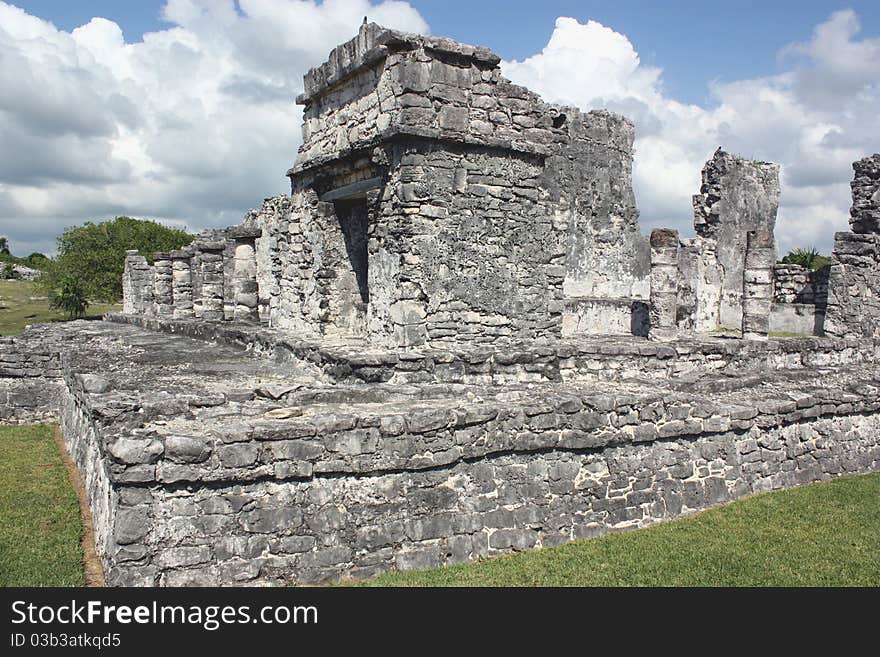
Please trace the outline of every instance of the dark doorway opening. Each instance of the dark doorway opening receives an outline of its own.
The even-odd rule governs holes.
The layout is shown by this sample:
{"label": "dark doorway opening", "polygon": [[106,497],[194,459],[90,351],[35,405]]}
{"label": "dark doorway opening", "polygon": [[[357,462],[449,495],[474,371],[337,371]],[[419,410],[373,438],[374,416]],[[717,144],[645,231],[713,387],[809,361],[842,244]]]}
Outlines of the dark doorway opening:
{"label": "dark doorway opening", "polygon": [[349,262],[355,277],[361,302],[365,304],[369,303],[367,234],[368,220],[367,204],[365,198],[334,201],[336,215],[339,221]]}

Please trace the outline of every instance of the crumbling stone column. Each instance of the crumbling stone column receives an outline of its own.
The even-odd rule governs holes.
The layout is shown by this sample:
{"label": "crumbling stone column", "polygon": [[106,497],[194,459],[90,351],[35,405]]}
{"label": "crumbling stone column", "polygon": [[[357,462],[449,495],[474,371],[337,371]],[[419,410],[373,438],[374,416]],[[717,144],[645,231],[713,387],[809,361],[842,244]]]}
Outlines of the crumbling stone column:
{"label": "crumbling stone column", "polygon": [[262,233],[259,228],[238,227],[232,230],[230,236],[234,241],[234,259],[232,287],[234,296],[234,319],[242,321],[259,321],[256,251],[256,238]]}
{"label": "crumbling stone column", "polygon": [[875,234],[880,233],[880,154],[875,154],[853,163],[854,178],[851,184],[852,200],[853,200],[850,212],[850,223],[852,232],[859,234]]}
{"label": "crumbling stone column", "polygon": [[201,315],[205,321],[215,322],[224,320],[224,295],[223,252],[225,245],[223,241],[201,241],[200,269]]}
{"label": "crumbling stone column", "polygon": [[138,254],[138,250],[127,250],[122,283],[123,291],[123,314],[152,314],[153,308],[153,297],[154,271],[144,256]]}
{"label": "crumbling stone column", "polygon": [[743,302],[742,335],[743,339],[766,340],[768,335],[770,314],[772,301],[772,273],[774,261],[773,231],[758,230],[747,232],[745,260],[743,275]]}
{"label": "crumbling stone column", "polygon": [[678,261],[679,239],[677,230],[668,229],[654,229],[650,237],[651,257],[649,326],[649,338],[653,340],[666,341],[675,339],[677,333],[676,326],[676,313],[678,302]]}
{"label": "crumbling stone column", "polygon": [[154,254],[154,295],[155,315],[162,317],[169,317],[173,315],[173,276],[172,263],[170,253],[164,252],[158,252]]}
{"label": "crumbling stone column", "polygon": [[173,278],[172,284],[173,298],[173,318],[178,319],[185,319],[193,317],[193,299],[191,265],[191,252],[186,249],[171,251]]}

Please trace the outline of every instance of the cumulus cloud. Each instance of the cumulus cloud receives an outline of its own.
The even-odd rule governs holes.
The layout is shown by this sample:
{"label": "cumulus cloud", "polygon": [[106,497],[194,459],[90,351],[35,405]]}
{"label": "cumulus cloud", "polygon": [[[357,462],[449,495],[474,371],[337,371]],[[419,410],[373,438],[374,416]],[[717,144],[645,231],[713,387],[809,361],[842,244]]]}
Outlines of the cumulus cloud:
{"label": "cumulus cloud", "polygon": [[714,106],[707,108],[681,103],[663,93],[661,69],[644,65],[627,37],[593,21],[583,24],[571,18],[559,18],[549,42],[542,52],[521,61],[503,62],[504,73],[514,81],[533,88],[549,100],[570,104],[586,109],[604,108],[625,114],[636,122],[634,183],[644,229],[667,225],[692,235],[691,195],[699,191],[699,170],[717,146],[752,158],[782,163],[782,191],[777,233],[782,250],[811,244],[830,252],[834,230],[847,230],[851,162],[880,149],[880,39],[859,38],[860,27],[857,15],[848,9],[833,14],[815,29],[809,40],[783,47],[778,56],[784,70],[780,75],[709,86]]}
{"label": "cumulus cloud", "polygon": [[[144,35],[141,41],[127,44],[118,25],[101,17],[68,32],[0,0],[0,223],[0,233],[10,236],[14,252],[51,251],[61,227],[125,213],[196,229],[234,224],[265,196],[288,190],[284,173],[293,162],[300,142],[301,111],[293,102],[307,69],[323,61],[332,47],[352,37],[364,16],[390,27],[427,33],[426,21],[408,3],[391,0],[168,0],[162,11],[169,28]],[[553,100],[589,109],[604,107],[633,118],[637,134],[634,180],[644,231],[661,224],[691,231],[690,196],[698,190],[700,168],[716,147],[783,164],[783,193],[777,231],[783,248],[811,243],[828,251],[833,230],[846,229],[852,160],[880,149],[880,114],[876,110],[880,85],[880,40],[861,38],[858,17],[850,10],[832,14],[805,41],[785,46],[778,55],[783,73],[776,76],[711,85],[712,108],[681,103],[663,92],[662,69],[643,64],[628,38],[596,22],[559,18],[546,48],[527,59],[502,63],[505,75]]]}
{"label": "cumulus cloud", "polygon": [[293,100],[302,89],[302,74],[323,61],[332,47],[354,36],[364,16],[388,26],[414,32],[427,32],[427,24],[409,4],[392,0],[324,0],[168,0],[162,14],[172,27],[144,35],[141,41],[127,44],[117,23],[98,17],[69,33],[0,0],[0,176],[0,233],[9,236],[14,252],[51,251],[62,227],[125,213],[194,229],[239,223],[246,208],[259,204],[263,197],[288,190],[285,172],[293,163],[300,140],[301,112]]}

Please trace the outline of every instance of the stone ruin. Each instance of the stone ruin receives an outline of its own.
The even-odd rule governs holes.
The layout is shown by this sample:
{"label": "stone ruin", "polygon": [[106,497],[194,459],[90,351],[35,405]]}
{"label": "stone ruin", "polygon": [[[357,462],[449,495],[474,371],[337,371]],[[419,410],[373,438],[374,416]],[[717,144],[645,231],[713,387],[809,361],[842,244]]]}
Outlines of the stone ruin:
{"label": "stone ruin", "polygon": [[[779,166],[717,152],[706,165],[694,206],[695,237],[686,240],[668,228],[641,235],[632,187],[633,124],[622,116],[553,105],[501,77],[495,53],[445,39],[405,34],[368,24],[305,77],[303,143],[289,175],[292,194],[270,198],[231,229],[206,231],[178,252],[126,256],[123,312],[92,322],[36,327],[4,342],[0,362],[0,418],[14,423],[59,417],[68,447],[86,483],[106,580],[113,585],[312,583],[448,564],[646,525],[753,493],[880,468],[878,199],[880,154],[856,163],[851,233],[837,233],[833,264],[821,273],[775,264],[774,228],[779,194]],[[770,338],[771,331],[804,334],[801,338]]]}

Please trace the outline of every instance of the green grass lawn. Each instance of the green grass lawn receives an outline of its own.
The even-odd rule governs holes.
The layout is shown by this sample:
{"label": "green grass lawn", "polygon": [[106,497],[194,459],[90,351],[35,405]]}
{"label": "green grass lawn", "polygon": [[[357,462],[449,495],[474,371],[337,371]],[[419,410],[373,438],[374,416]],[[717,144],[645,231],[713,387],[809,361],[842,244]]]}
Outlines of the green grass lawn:
{"label": "green grass lawn", "polygon": [[54,427],[47,425],[0,427],[0,586],[80,586],[84,584],[80,510],[77,497],[71,484],[54,440]]}
{"label": "green grass lawn", "polygon": [[843,586],[847,585],[880,586],[880,473],[840,479],[752,497],[721,507],[645,529],[619,533],[560,546],[427,571],[389,573],[361,584],[375,586]]}
{"label": "green grass lawn", "polygon": [[[49,308],[48,301],[35,287],[33,282],[17,280],[0,280],[0,335],[14,335],[23,332],[25,325],[44,322],[62,321],[67,317],[62,313]],[[98,304],[88,306],[87,317],[99,317],[105,313],[122,309],[120,305]]]}

